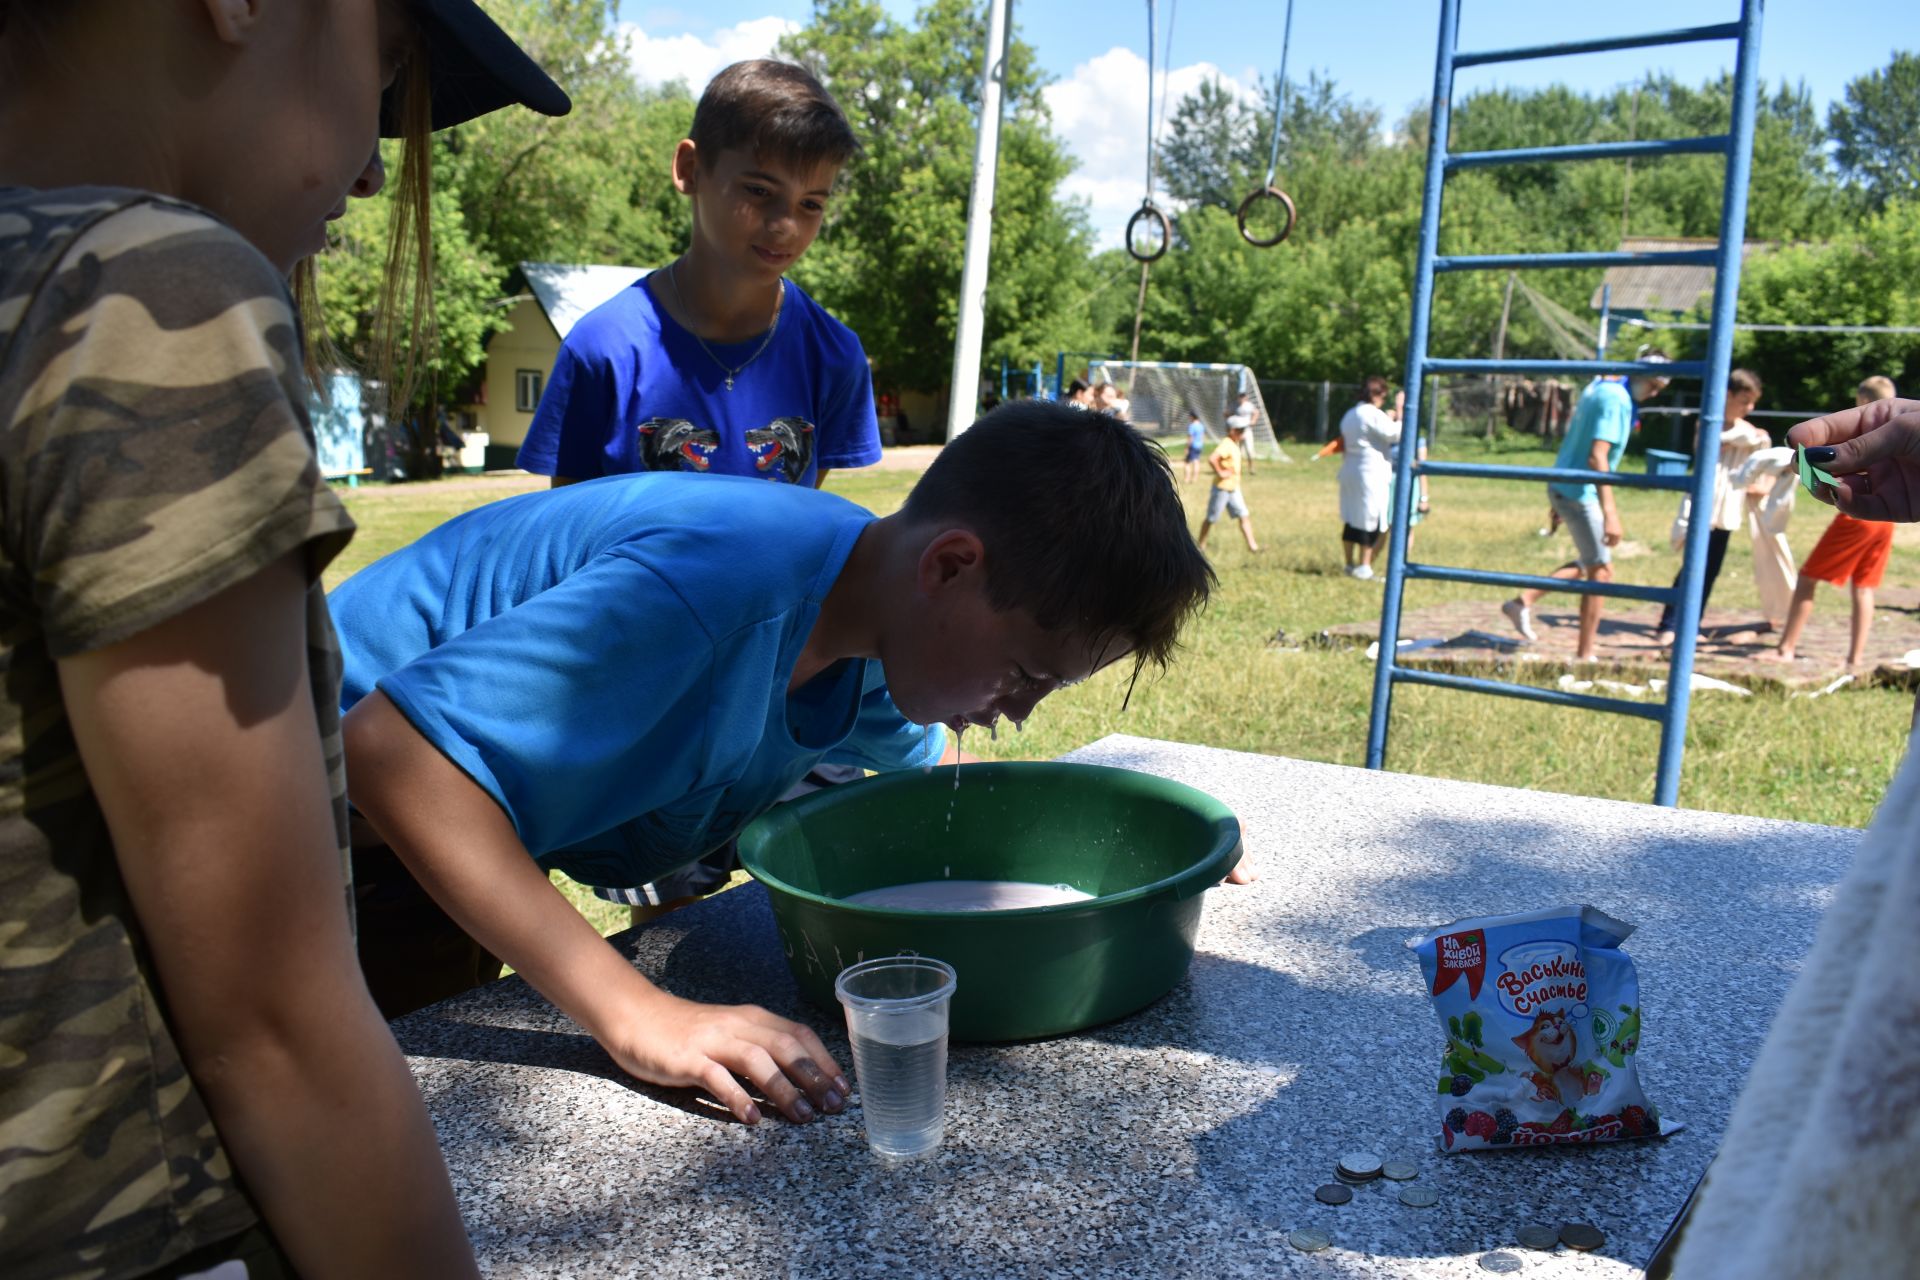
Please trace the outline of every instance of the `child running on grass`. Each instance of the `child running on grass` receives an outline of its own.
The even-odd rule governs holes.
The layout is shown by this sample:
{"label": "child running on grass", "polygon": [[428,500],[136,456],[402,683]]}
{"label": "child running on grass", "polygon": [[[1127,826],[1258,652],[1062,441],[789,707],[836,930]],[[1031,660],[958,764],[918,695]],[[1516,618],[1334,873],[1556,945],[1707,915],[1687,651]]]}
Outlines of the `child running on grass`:
{"label": "child running on grass", "polygon": [[1197,545],[1203,549],[1211,529],[1224,513],[1232,514],[1237,520],[1249,551],[1257,554],[1261,550],[1255,537],[1248,507],[1241,489],[1241,472],[1244,461],[1244,438],[1248,428],[1242,418],[1229,418],[1227,437],[1215,449],[1208,461],[1215,476],[1206,513],[1198,533]]}
{"label": "child running on grass", "polygon": [[462,516],[351,577],[331,598],[345,653],[345,739],[355,808],[416,883],[417,914],[361,919],[362,954],[372,986],[416,1003],[476,984],[505,961],[591,1034],[626,1072],[659,1085],[704,1087],[744,1122],[760,1118],[741,1076],[793,1121],[840,1109],[846,1080],[812,1030],[753,1006],[718,1008],[676,998],[644,980],[548,882],[550,868],[588,884],[636,883],[685,864],[732,837],[823,759],[890,770],[938,759],[948,730],[1026,718],[1045,696],[1118,660],[1164,665],[1183,623],[1206,599],[1214,576],[1188,535],[1170,464],[1162,450],[1116,419],[1037,400],[998,408],[942,450],[896,514],[881,519],[831,494],[728,477],[620,476],[499,502]]}
{"label": "child running on grass", "polygon": [[[1894,527],[1891,523],[1858,519],[1839,511],[1800,569],[1788,617],[1776,651],[1758,656],[1765,661],[1791,662],[1796,659],[1799,642],[1812,613],[1818,583],[1823,581],[1850,589],[1852,607],[1847,667],[1858,668],[1865,660],[1866,646],[1872,629],[1875,592],[1883,578],[1890,555]],[[1895,385],[1883,375],[1865,379],[1856,390],[1856,408],[1896,397]]]}
{"label": "child running on grass", "polygon": [[[0,1033],[0,1275],[15,1277],[474,1276],[476,1269],[420,1094],[355,965],[339,717],[339,655],[318,580],[354,527],[318,472],[299,312],[286,278],[327,243],[327,223],[384,186],[381,121],[407,139],[395,209],[417,217],[390,264],[384,298],[413,285],[412,263],[429,251],[428,133],[519,100],[554,115],[568,99],[470,0],[156,3],[152,0],[6,0],[0,8],[0,474],[5,476],[0,603]],[[416,351],[433,349],[427,334],[383,305],[379,313]]]}

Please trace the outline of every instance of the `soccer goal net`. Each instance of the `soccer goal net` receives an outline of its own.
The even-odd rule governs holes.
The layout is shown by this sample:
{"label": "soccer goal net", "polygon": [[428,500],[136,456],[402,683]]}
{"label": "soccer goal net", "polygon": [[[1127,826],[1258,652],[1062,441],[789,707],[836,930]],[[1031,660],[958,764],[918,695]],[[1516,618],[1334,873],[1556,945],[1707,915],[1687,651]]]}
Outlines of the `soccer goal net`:
{"label": "soccer goal net", "polygon": [[1235,412],[1241,394],[1246,393],[1253,420],[1248,439],[1255,457],[1262,460],[1291,461],[1279,443],[1254,373],[1244,365],[1094,360],[1087,365],[1092,383],[1113,382],[1129,402],[1128,418],[1136,429],[1159,441],[1184,442],[1191,413],[1197,415],[1211,441],[1225,438],[1228,417]]}

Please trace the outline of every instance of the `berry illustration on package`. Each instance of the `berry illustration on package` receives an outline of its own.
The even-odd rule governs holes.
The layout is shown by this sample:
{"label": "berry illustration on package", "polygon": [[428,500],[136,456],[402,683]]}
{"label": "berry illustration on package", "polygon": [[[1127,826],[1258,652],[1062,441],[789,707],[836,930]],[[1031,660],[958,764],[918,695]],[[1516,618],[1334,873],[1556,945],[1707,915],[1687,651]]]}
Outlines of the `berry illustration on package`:
{"label": "berry illustration on package", "polygon": [[1633,930],[1592,907],[1574,906],[1506,916],[1459,921],[1411,941],[1446,1036],[1438,1081],[1442,1150],[1453,1151],[1660,1136],[1680,1127],[1664,1121],[1641,1091],[1635,1064],[1641,1025],[1636,970],[1618,946]]}

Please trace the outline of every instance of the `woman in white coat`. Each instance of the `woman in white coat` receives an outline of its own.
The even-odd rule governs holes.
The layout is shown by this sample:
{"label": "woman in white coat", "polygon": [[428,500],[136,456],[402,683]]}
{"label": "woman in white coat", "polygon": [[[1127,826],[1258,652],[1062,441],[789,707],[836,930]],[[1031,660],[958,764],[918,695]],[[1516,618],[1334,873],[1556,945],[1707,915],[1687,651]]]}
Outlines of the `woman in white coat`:
{"label": "woman in white coat", "polygon": [[1388,394],[1388,382],[1380,375],[1371,375],[1364,380],[1361,400],[1344,415],[1339,426],[1343,455],[1339,481],[1340,514],[1343,524],[1342,543],[1348,576],[1367,580],[1373,577],[1372,561],[1390,522],[1393,470],[1390,451],[1400,438],[1402,426],[1382,409]]}

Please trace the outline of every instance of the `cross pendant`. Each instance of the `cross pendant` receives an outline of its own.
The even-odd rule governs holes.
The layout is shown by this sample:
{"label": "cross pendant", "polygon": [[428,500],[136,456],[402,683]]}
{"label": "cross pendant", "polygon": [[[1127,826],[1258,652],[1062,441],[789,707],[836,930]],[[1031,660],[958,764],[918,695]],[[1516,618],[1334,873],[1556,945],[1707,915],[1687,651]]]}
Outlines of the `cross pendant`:
{"label": "cross pendant", "polygon": [[733,389],[734,381],[734,376],[730,372],[725,378],[725,389],[729,392]]}

